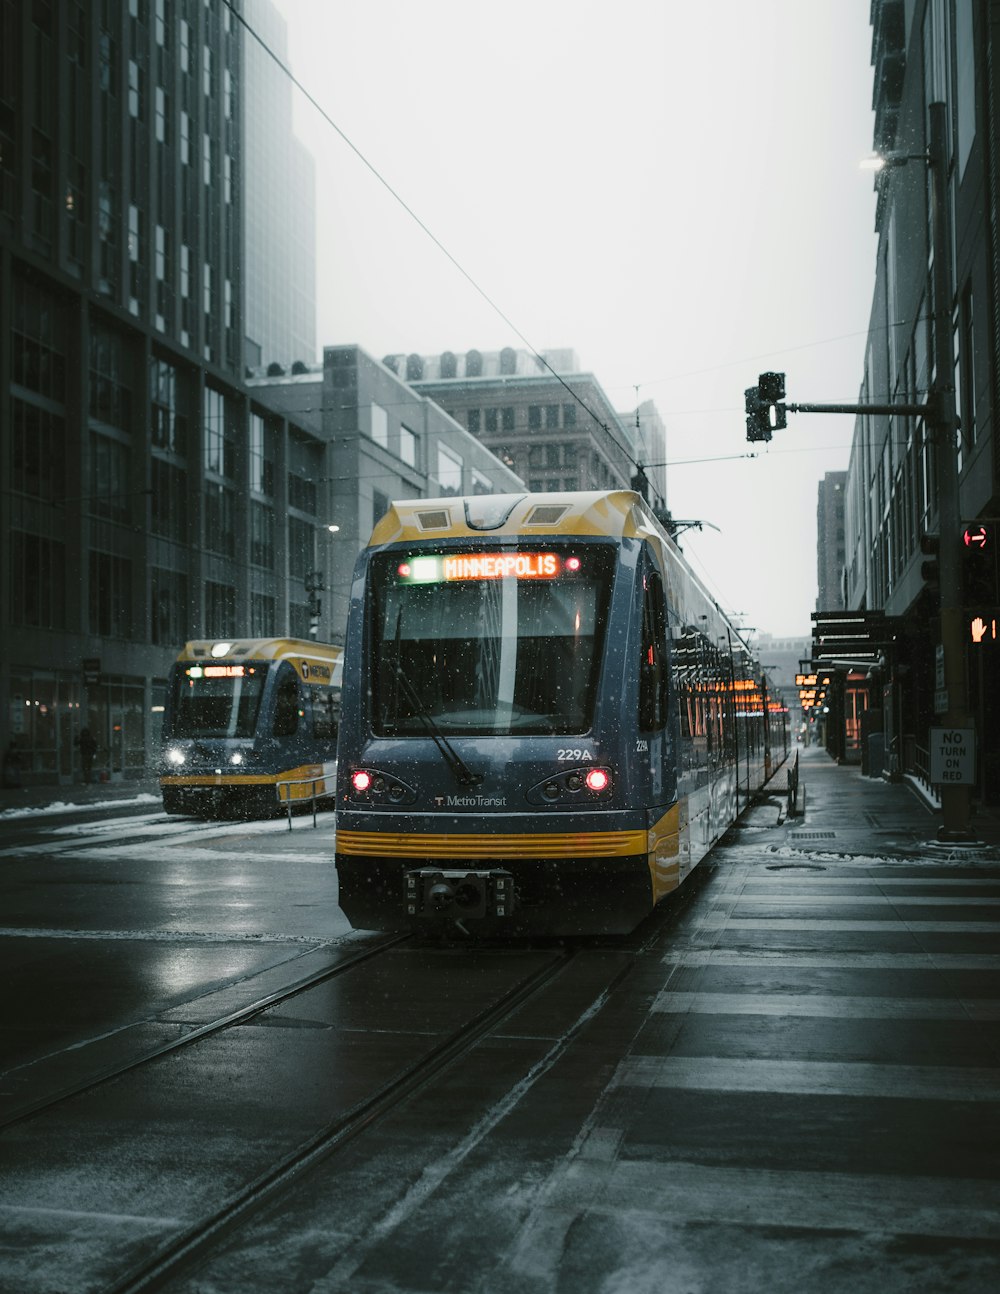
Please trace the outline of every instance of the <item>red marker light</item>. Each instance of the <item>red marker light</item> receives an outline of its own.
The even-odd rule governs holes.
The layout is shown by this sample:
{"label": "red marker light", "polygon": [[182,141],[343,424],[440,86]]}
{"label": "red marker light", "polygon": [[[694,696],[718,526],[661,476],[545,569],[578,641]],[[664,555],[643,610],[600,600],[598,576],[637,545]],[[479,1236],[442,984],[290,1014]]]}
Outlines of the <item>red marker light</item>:
{"label": "red marker light", "polygon": [[566,562],[566,569],[569,571],[576,571],[580,569],[581,565],[580,559],[576,557],[569,557]]}
{"label": "red marker light", "polygon": [[405,578],[411,576],[411,566],[407,563],[402,563],[398,568],[398,573],[400,576]]}
{"label": "red marker light", "polygon": [[360,792],[364,792],[368,790],[371,785],[372,777],[366,770],[356,770],[352,776],[352,785],[355,791]]}
{"label": "red marker light", "polygon": [[589,790],[596,792],[604,791],[610,785],[610,778],[606,770],[596,768],[588,771],[586,778],[586,784]]}

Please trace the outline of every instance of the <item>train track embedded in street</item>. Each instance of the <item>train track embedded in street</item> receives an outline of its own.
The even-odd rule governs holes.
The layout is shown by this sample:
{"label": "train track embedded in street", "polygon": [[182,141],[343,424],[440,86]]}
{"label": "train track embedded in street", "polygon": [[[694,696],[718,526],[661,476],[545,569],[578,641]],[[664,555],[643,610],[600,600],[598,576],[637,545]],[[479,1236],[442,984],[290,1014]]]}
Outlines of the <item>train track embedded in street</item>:
{"label": "train track embedded in street", "polygon": [[258,1210],[292,1187],[304,1173],[333,1155],[423,1087],[431,1083],[440,1072],[462,1058],[521,1005],[553,981],[580,954],[578,949],[559,947],[546,962],[506,991],[498,1000],[456,1028],[433,1049],[341,1115],[326,1124],[262,1174],[224,1201],[213,1213],[192,1224],[164,1244],[155,1254],[139,1263],[108,1287],[105,1294],[150,1294],[203,1261]]}
{"label": "train track embedded in street", "polygon": [[246,1023],[269,1009],[288,1001],[328,981],[344,974],[396,947],[412,940],[412,935],[403,933],[376,940],[363,950],[339,963],[298,980],[284,988],[263,996],[248,1005],[191,1030],[180,1037],[152,1048],[127,1062],[110,1067],[78,1083],[55,1092],[48,1093],[0,1120],[0,1131],[82,1095],[109,1081],[139,1069],[153,1061],[180,1051],[206,1038]]}

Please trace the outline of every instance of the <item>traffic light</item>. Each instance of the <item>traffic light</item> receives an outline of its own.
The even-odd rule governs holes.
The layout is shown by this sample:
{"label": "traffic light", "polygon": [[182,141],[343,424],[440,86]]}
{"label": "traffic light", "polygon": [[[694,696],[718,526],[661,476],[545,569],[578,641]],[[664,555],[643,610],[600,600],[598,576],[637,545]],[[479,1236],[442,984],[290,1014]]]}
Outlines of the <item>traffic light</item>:
{"label": "traffic light", "polygon": [[747,441],[770,441],[774,430],[784,428],[787,424],[785,406],[782,402],[785,396],[785,375],[776,371],[759,374],[758,386],[745,389]]}
{"label": "traffic light", "polygon": [[769,405],[761,400],[758,387],[746,388],[745,395],[746,421],[746,437],[749,442],[768,441],[772,440],[772,430]]}
{"label": "traffic light", "polygon": [[922,534],[920,540],[920,549],[926,558],[921,564],[920,571],[922,580],[931,588],[936,591],[940,584],[939,556],[940,540],[938,535]]}
{"label": "traffic light", "polygon": [[962,592],[964,606],[976,610],[988,610],[996,608],[998,604],[997,571],[997,536],[995,524],[977,522],[965,526],[961,533]]}
{"label": "traffic light", "polygon": [[758,390],[760,400],[766,404],[773,407],[774,411],[770,418],[770,424],[773,429],[781,429],[787,426],[786,412],[783,402],[785,398],[785,374],[777,372],[766,372],[759,375]]}

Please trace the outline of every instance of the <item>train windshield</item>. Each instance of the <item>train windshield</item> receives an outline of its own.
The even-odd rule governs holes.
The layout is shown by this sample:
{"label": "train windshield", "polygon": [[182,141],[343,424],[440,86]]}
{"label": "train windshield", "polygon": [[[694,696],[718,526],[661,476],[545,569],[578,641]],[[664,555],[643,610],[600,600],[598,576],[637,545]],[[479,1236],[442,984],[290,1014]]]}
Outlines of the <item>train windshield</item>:
{"label": "train windshield", "polygon": [[428,718],[445,735],[579,734],[590,730],[616,550],[608,545],[582,545],[575,549],[416,552],[407,556],[381,554],[374,563],[373,727],[381,735],[415,735],[427,732]]}
{"label": "train windshield", "polygon": [[266,664],[182,664],[175,666],[172,682],[170,737],[253,737],[268,669]]}

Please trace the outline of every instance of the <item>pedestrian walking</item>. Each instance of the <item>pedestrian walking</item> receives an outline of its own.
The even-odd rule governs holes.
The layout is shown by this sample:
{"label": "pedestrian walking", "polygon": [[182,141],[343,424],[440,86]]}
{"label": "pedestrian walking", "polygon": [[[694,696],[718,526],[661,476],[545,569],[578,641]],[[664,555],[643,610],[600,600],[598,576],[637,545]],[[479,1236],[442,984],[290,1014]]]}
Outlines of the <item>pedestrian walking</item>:
{"label": "pedestrian walking", "polygon": [[91,782],[94,758],[97,748],[97,743],[88,727],[84,727],[77,738],[77,744],[80,750],[83,779],[87,785]]}
{"label": "pedestrian walking", "polygon": [[21,769],[22,765],[21,756],[15,741],[11,739],[7,749],[4,753],[2,765],[2,783],[5,788],[20,788],[22,784],[21,777]]}

